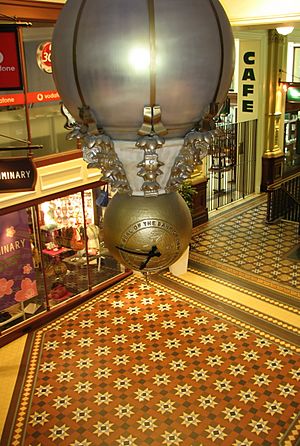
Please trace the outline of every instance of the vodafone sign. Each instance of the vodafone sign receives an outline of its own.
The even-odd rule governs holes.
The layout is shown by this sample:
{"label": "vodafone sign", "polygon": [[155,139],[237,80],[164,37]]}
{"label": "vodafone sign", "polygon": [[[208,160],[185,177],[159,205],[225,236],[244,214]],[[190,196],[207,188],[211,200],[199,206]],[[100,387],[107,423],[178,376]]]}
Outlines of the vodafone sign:
{"label": "vodafone sign", "polygon": [[[27,103],[51,102],[60,100],[60,96],[56,90],[48,90],[50,91],[45,91],[31,92],[27,93]],[[12,94],[0,95],[0,107],[7,106],[12,106],[21,105],[25,104],[25,95],[22,93],[15,93],[17,94]]]}
{"label": "vodafone sign", "polygon": [[19,53],[17,32],[15,26],[4,25],[0,27],[0,90],[21,90],[23,87],[22,82],[22,78],[21,74]]}

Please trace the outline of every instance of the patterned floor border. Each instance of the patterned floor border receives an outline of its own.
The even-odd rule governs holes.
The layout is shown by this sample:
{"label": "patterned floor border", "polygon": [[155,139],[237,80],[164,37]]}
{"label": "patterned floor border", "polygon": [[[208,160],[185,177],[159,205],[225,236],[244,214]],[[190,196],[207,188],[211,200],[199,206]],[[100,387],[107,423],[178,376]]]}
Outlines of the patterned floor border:
{"label": "patterned floor border", "polygon": [[297,416],[289,428],[286,433],[280,441],[278,446],[299,446],[300,444],[300,414],[299,412]]}
{"label": "patterned floor border", "polygon": [[[168,272],[155,278],[155,283],[178,292],[182,294],[189,295],[192,302],[196,300],[198,305],[202,308],[212,312],[216,315],[248,330],[267,338],[269,340],[298,353],[300,352],[300,332],[299,328],[283,322],[265,314],[234,302],[227,297],[221,295],[207,290],[180,278],[175,276]],[[219,310],[221,302],[222,306],[222,311]],[[248,293],[244,288],[243,292]],[[183,299],[190,299],[184,296]],[[205,305],[203,301],[205,298]]]}
{"label": "patterned floor border", "polygon": [[[298,299],[290,298],[286,294],[272,293],[267,293],[268,290],[258,287],[251,283],[251,288],[247,288],[245,285],[245,281],[242,282],[239,278],[233,282],[231,277],[226,277],[226,279],[215,274],[204,271],[202,265],[194,264],[194,262],[190,262],[190,266],[188,267],[188,271],[200,277],[207,278],[232,289],[244,292],[246,294],[254,297],[264,302],[270,303],[297,315],[300,315],[300,302]],[[215,272],[219,270],[214,270]]]}
{"label": "patterned floor border", "polygon": [[245,271],[233,266],[222,263],[201,254],[190,252],[190,259],[194,262],[200,265],[202,264],[221,270],[234,277],[238,277],[249,282],[257,284],[258,286],[273,290],[274,292],[278,292],[295,298],[300,299],[300,292],[296,289],[289,287],[285,286],[270,279],[260,276],[256,274]]}

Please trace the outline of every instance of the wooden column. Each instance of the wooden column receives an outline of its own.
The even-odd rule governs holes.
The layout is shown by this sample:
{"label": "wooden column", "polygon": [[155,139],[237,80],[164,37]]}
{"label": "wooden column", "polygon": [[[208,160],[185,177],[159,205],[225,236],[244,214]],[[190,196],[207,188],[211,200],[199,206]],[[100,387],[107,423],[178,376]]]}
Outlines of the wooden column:
{"label": "wooden column", "polygon": [[265,147],[265,150],[262,159],[262,175],[261,190],[266,191],[268,186],[278,179],[282,177],[284,153],[283,152],[283,138],[282,131],[284,119],[284,105],[281,99],[281,89],[279,83],[282,68],[285,63],[285,55],[287,38],[278,34],[274,28],[273,30],[269,30],[268,51],[268,61],[266,109]]}
{"label": "wooden column", "polygon": [[193,228],[203,223],[208,221],[208,213],[206,197],[207,193],[207,186],[208,178],[204,177],[200,174],[201,175],[193,175],[191,179],[192,183],[192,186],[196,189],[197,193],[193,197],[193,208],[192,212]]}

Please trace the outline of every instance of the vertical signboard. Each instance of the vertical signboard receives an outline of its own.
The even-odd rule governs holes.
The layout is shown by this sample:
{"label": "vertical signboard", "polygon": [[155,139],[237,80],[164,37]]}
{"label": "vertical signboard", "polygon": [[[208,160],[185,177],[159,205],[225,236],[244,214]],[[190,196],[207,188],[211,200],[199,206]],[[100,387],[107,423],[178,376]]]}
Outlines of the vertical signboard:
{"label": "vertical signboard", "polygon": [[28,224],[28,218],[26,210],[21,210],[0,217],[0,311],[13,305],[18,302],[22,302],[32,298],[38,294],[37,289],[33,265],[30,235]]}
{"label": "vertical signboard", "polygon": [[261,49],[259,40],[253,40],[245,41],[241,40],[239,47],[239,63],[238,86],[238,105],[237,116],[238,122],[253,120],[258,118],[259,88],[259,81],[260,57]]}
{"label": "vertical signboard", "polygon": [[23,89],[22,80],[20,61],[18,41],[18,36],[16,27],[12,25],[1,25],[0,28],[0,90],[4,91],[15,90],[19,90]]}

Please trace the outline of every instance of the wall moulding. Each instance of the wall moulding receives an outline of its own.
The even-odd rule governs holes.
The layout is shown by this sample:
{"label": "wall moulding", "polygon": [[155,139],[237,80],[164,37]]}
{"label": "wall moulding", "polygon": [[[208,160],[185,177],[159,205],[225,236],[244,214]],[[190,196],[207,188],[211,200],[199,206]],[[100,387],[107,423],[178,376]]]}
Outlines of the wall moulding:
{"label": "wall moulding", "polygon": [[[63,6],[63,3],[39,1],[35,1],[31,0],[27,1],[21,0],[12,0],[8,1],[0,1],[0,15],[11,17],[20,20],[36,21],[45,22],[55,22]],[[4,18],[0,16],[0,21]]]}
{"label": "wall moulding", "polygon": [[87,169],[86,164],[82,158],[72,160],[62,163],[49,165],[37,168],[38,175],[35,190],[30,192],[10,193],[0,193],[0,215],[5,214],[5,209],[35,200],[41,199],[51,193],[55,194],[67,190],[86,187],[90,185],[91,187],[100,182],[101,172],[97,169]]}
{"label": "wall moulding", "polygon": [[291,0],[286,0],[283,2],[280,0],[253,0],[249,2],[237,0],[220,0],[230,20],[231,26],[254,26],[271,25],[272,28],[280,24],[293,24],[300,23],[300,8],[299,1]]}
{"label": "wall moulding", "polygon": [[42,173],[39,178],[40,180],[40,187],[43,192],[51,190],[55,190],[57,188],[67,187],[71,188],[75,184],[80,183],[84,175],[83,166],[72,166],[70,167],[65,167],[63,171],[57,172],[58,171],[48,172],[40,172]]}
{"label": "wall moulding", "polygon": [[297,14],[294,14],[282,16],[263,16],[247,18],[234,18],[230,19],[231,26],[239,28],[249,27],[259,29],[275,28],[279,26],[292,25],[290,26],[300,27],[300,13]]}

